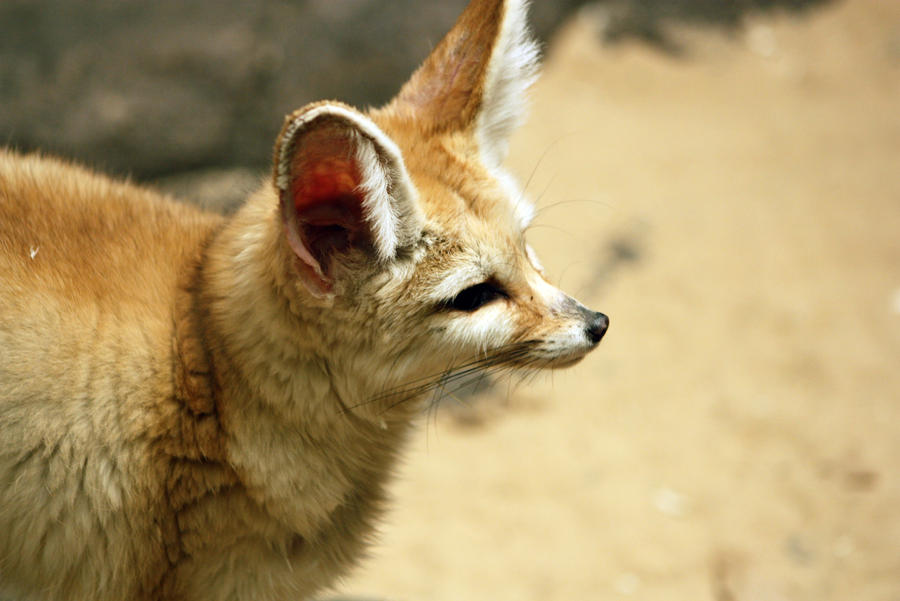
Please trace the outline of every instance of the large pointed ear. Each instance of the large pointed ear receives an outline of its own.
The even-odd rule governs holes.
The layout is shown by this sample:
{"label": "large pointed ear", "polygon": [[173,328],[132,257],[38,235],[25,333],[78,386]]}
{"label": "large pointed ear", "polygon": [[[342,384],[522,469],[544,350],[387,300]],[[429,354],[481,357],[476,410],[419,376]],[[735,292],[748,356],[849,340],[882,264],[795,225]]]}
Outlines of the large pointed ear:
{"label": "large pointed ear", "polygon": [[472,0],[457,22],[391,103],[390,108],[415,117],[435,131],[474,131],[484,160],[490,165],[497,166],[505,159],[509,136],[524,116],[526,90],[537,78],[539,51],[527,28],[527,0]]}
{"label": "large pointed ear", "polygon": [[352,108],[336,103],[320,103],[305,107],[288,116],[275,147],[274,183],[280,197],[280,209],[288,243],[296,256],[299,275],[307,289],[317,298],[328,298],[332,293],[339,262],[354,251],[366,252],[372,261],[386,263],[395,257],[398,250],[413,243],[421,230],[424,221],[415,193],[398,148],[371,120]]}

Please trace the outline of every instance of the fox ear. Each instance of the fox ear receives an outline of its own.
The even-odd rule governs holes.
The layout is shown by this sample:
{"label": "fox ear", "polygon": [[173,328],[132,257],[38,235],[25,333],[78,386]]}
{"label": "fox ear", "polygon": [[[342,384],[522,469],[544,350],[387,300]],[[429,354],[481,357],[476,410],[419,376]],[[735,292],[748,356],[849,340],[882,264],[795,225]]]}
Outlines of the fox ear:
{"label": "fox ear", "polygon": [[483,158],[488,165],[499,166],[506,157],[509,136],[524,116],[526,90],[537,78],[539,51],[527,28],[527,0],[472,0],[455,25],[402,89],[389,107],[424,121],[433,131],[474,131]]}
{"label": "fox ear", "polygon": [[411,183],[398,148],[371,120],[352,108],[335,103],[321,103],[302,108],[288,116],[276,145],[274,178],[280,201],[280,210],[288,242],[297,258],[298,272],[308,291],[318,298],[331,297],[339,260],[355,249],[370,254],[373,260],[385,263],[395,257],[399,249],[412,243],[422,227],[423,218]]}

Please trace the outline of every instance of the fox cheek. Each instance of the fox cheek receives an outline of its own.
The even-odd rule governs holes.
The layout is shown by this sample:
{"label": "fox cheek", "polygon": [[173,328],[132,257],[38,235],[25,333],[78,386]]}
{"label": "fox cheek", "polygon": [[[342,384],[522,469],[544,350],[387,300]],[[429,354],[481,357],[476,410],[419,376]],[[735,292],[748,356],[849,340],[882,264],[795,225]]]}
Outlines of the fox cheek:
{"label": "fox cheek", "polygon": [[474,347],[482,349],[496,348],[509,343],[514,337],[517,329],[514,318],[507,310],[505,305],[496,304],[492,306],[487,306],[475,313],[458,316],[445,327],[444,336],[462,348],[469,348]]}

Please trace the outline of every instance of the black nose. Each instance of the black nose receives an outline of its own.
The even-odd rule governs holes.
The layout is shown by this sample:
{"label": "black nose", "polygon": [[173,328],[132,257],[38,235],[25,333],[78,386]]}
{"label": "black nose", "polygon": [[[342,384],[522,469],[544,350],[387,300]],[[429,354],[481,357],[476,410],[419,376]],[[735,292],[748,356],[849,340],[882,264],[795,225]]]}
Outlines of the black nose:
{"label": "black nose", "polygon": [[598,344],[605,334],[609,326],[609,318],[604,314],[597,312],[590,312],[585,330],[587,338],[595,345]]}

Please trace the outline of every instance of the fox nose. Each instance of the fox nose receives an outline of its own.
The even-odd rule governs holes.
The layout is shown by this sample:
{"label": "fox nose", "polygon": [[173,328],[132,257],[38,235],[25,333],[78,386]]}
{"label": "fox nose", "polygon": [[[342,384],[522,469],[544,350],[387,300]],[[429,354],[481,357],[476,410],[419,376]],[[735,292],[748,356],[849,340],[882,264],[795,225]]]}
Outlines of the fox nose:
{"label": "fox nose", "polygon": [[609,326],[609,319],[605,314],[598,312],[588,311],[587,320],[587,324],[585,328],[586,335],[589,341],[594,345],[598,344],[605,334]]}
{"label": "fox nose", "polygon": [[602,339],[609,327],[609,319],[605,314],[591,310],[574,300],[570,298],[568,302],[569,307],[575,311],[578,316],[583,320],[585,336],[593,346],[597,345]]}

